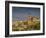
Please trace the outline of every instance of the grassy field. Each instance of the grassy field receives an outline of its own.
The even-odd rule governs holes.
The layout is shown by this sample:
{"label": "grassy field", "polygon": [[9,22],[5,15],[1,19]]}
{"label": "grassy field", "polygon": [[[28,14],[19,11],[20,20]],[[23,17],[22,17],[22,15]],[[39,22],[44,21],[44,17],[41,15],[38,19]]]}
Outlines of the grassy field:
{"label": "grassy field", "polygon": [[34,22],[30,21],[16,21],[15,24],[12,25],[12,31],[22,31],[33,30],[40,30],[40,21],[32,21]]}

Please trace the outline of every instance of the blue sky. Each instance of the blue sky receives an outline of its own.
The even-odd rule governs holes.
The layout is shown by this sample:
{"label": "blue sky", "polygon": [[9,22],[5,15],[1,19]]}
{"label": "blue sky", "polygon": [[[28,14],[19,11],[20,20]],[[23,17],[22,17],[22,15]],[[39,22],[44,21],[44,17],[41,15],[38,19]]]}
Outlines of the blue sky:
{"label": "blue sky", "polygon": [[40,18],[40,8],[36,8],[26,7],[12,7],[12,18],[14,22],[16,18],[16,20],[22,20],[27,19],[25,17],[29,15],[35,16],[39,16]]}

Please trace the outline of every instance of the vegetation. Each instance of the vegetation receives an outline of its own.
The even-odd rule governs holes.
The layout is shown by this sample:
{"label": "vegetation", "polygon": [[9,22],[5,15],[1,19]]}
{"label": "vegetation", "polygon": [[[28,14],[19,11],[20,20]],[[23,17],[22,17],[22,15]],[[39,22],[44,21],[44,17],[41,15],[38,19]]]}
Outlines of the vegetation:
{"label": "vegetation", "polygon": [[29,23],[27,22],[18,23],[18,25],[14,25],[16,24],[12,25],[12,27],[13,29],[11,30],[15,31],[19,31],[30,30],[39,30],[40,28],[40,22],[39,21],[37,22],[31,22],[31,24],[27,24]]}
{"label": "vegetation", "polygon": [[[16,21],[15,24],[12,25],[12,31],[22,31],[33,30],[40,30],[40,21],[38,21],[37,21],[38,18],[38,20],[40,19],[38,17],[37,19],[35,19],[31,20],[21,21]],[[32,20],[36,20],[35,21],[34,21]]]}

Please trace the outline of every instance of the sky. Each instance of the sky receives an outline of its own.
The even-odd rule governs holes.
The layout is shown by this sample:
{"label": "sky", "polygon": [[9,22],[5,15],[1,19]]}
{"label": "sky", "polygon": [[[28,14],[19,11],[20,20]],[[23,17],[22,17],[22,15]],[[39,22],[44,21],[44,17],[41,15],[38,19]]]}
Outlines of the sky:
{"label": "sky", "polygon": [[40,18],[40,8],[36,8],[26,7],[12,7],[12,19],[13,21],[18,20],[22,20],[26,19],[26,17],[30,15],[31,16],[39,16]]}

